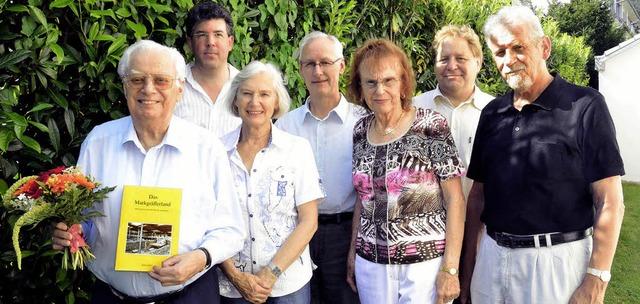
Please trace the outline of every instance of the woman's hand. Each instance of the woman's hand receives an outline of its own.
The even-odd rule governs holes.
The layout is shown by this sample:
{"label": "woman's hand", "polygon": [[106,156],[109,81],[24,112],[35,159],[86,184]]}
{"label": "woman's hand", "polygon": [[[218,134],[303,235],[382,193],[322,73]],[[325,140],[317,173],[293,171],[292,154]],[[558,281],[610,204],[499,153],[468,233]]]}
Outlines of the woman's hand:
{"label": "woman's hand", "polygon": [[[277,279],[266,266],[256,275],[244,272],[238,272],[234,278],[230,280],[243,297],[246,300],[252,303],[264,303],[271,293],[273,285]],[[268,280],[264,278],[266,276],[265,269],[276,279],[272,280]]]}
{"label": "woman's hand", "polygon": [[67,232],[68,228],[67,225],[61,222],[51,224],[53,227],[51,240],[52,242],[52,249],[57,250],[62,250],[66,247],[70,247],[72,237],[73,237],[71,233]]}
{"label": "woman's hand", "polygon": [[460,284],[458,276],[449,274],[443,271],[438,271],[436,282],[436,287],[437,295],[436,304],[449,303],[460,295]]}

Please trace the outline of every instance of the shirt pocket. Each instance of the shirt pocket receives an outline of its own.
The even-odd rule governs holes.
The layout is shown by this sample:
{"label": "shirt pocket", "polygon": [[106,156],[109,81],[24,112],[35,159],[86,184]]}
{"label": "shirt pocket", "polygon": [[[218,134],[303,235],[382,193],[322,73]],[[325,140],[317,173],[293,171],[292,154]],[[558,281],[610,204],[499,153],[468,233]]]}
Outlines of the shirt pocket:
{"label": "shirt pocket", "polygon": [[565,145],[559,143],[534,141],[531,142],[529,154],[528,167],[527,174],[531,174],[536,177],[552,180],[560,181],[580,178],[582,170],[581,165],[581,158],[577,151],[571,149]]}
{"label": "shirt pocket", "polygon": [[281,216],[285,216],[295,214],[295,190],[294,186],[295,174],[294,170],[280,166],[271,170],[269,182],[269,198],[268,211],[271,213],[275,213]]}

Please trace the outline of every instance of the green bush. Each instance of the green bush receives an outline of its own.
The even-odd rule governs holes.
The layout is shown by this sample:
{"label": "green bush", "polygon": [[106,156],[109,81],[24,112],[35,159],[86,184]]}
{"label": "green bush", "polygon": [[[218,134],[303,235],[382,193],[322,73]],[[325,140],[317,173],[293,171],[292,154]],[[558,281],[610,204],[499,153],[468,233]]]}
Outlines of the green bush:
{"label": "green bush", "polygon": [[[18,1],[0,0],[0,194],[19,177],[33,174],[61,165],[75,165],[80,144],[88,132],[96,125],[128,114],[121,84],[116,71],[117,62],[127,45],[139,39],[150,39],[177,47],[190,59],[185,37],[183,23],[186,13],[193,4],[191,0],[54,0],[28,0]],[[353,50],[368,38],[383,37],[391,39],[404,48],[413,62],[418,82],[418,91],[427,91],[435,87],[431,41],[437,29],[449,23],[469,24],[480,34],[485,17],[511,1],[463,0],[456,1],[442,0],[219,0],[221,4],[231,10],[235,25],[235,45],[230,55],[230,63],[241,69],[252,59],[265,59],[276,63],[283,70],[295,108],[302,103],[307,93],[298,71],[297,46],[303,36],[313,30],[321,30],[337,36],[344,44],[347,63]],[[93,278],[88,272],[66,271],[59,270],[60,254],[51,250],[48,224],[42,224],[21,235],[21,246],[24,250],[23,270],[17,271],[10,235],[16,217],[0,208],[0,301],[7,303],[62,303],[87,302]],[[479,86],[490,93],[501,94],[507,89],[494,67],[489,54],[485,50],[484,67],[479,77]],[[568,61],[575,70],[570,77],[581,77],[582,61],[574,60],[576,52],[583,52],[582,40],[569,40],[566,47],[550,64],[560,66]]]}

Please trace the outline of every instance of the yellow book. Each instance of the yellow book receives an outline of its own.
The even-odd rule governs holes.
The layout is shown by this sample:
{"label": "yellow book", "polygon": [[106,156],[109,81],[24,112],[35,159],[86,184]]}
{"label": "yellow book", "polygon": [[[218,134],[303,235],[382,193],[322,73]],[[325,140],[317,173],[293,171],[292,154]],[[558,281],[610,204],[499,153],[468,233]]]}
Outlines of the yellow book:
{"label": "yellow book", "polygon": [[155,266],[161,266],[162,261],[178,253],[180,217],[182,194],[182,189],[135,186],[124,186],[115,265],[115,271],[134,271],[147,272]]}

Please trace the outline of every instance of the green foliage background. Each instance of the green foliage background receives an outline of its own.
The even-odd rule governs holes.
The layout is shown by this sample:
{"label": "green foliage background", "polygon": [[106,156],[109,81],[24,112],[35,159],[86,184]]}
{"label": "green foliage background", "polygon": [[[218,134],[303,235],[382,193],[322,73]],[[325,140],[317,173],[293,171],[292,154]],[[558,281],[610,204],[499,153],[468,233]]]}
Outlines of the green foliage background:
{"label": "green foliage background", "polygon": [[[80,145],[86,134],[96,125],[128,114],[121,84],[116,72],[117,62],[127,45],[139,39],[150,39],[177,47],[190,59],[186,44],[183,24],[186,13],[194,4],[189,0],[28,0],[16,1],[0,0],[0,194],[19,176],[32,175],[59,165],[75,165]],[[283,70],[295,108],[302,103],[306,95],[304,84],[298,73],[297,45],[303,36],[313,30],[321,30],[337,36],[344,44],[346,59],[366,39],[374,37],[388,37],[403,47],[413,62],[418,82],[418,91],[423,92],[435,88],[431,41],[437,29],[449,23],[469,24],[480,34],[486,17],[511,1],[503,0],[271,0],[220,0],[232,13],[235,23],[235,45],[229,59],[233,65],[242,69],[251,59],[265,59],[275,63]],[[0,208],[0,300],[5,303],[62,303],[87,302],[93,278],[88,272],[59,271],[60,253],[51,250],[47,224],[22,234],[21,246],[24,250],[23,270],[18,272],[10,240],[11,229],[17,217]],[[583,57],[591,52],[582,39],[561,34],[552,22],[545,25],[555,46],[549,67],[558,71],[570,81],[583,84],[587,81]],[[478,84],[483,90],[495,94],[505,93],[506,87],[496,71],[489,54],[485,50],[484,67],[479,76]]]}

